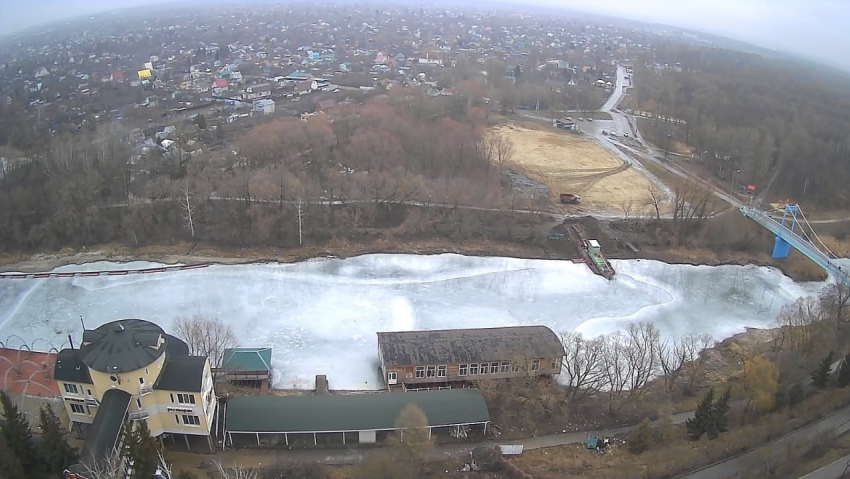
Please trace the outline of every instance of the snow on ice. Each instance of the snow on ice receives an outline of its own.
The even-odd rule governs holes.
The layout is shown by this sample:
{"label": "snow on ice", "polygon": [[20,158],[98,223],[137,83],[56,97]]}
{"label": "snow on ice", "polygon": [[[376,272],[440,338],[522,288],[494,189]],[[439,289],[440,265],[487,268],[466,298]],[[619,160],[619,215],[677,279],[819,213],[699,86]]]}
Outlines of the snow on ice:
{"label": "snow on ice", "polygon": [[[664,335],[678,335],[690,332],[707,333],[720,340],[750,327],[769,327],[781,307],[803,295],[815,293],[823,284],[796,284],[775,269],[751,266],[701,266],[673,265],[647,260],[614,261],[617,276],[610,282],[569,261],[469,257],[450,254],[430,256],[373,254],[344,260],[332,259],[290,264],[216,265],[204,269],[146,275],[10,280],[0,281],[0,339],[13,348],[25,341],[36,349],[67,346],[69,333],[77,344],[81,335],[81,316],[89,329],[119,318],[144,318],[170,330],[175,317],[196,315],[217,316],[233,326],[243,346],[272,346],[276,387],[312,388],[315,374],[327,374],[333,389],[377,389],[383,387],[378,371],[376,332],[421,329],[465,328],[544,324],[558,333],[576,330],[589,337],[623,329],[631,322],[652,321]],[[154,267],[156,263],[101,263],[62,267],[56,271],[97,270]]]}

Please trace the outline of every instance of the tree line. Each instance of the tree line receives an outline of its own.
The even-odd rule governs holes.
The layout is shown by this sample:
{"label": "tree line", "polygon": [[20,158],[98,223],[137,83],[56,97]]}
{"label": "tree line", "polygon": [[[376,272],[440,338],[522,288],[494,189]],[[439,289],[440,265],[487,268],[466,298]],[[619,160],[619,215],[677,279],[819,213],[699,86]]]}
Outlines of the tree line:
{"label": "tree line", "polygon": [[821,206],[848,206],[850,199],[846,194],[846,186],[850,180],[850,143],[845,132],[850,128],[848,85],[847,76],[812,64],[768,58],[757,55],[714,48],[664,44],[653,55],[641,55],[635,65],[635,86],[632,93],[637,103],[635,108],[684,123],[664,121],[657,118],[642,125],[662,148],[668,148],[671,139],[680,141],[693,148],[694,155],[709,172],[728,181],[754,184],[760,189],[767,188],[775,174],[772,192]]}
{"label": "tree line", "polygon": [[[381,230],[397,236],[449,238],[459,240],[484,237],[498,240],[523,241],[540,236],[536,217],[507,212],[511,209],[541,210],[540,200],[512,187],[500,170],[512,150],[487,132],[487,113],[470,103],[457,108],[450,101],[432,100],[422,93],[402,89],[388,98],[361,105],[344,106],[331,116],[318,115],[309,121],[275,120],[256,127],[225,149],[198,153],[195,142],[196,126],[178,122],[170,137],[175,143],[167,149],[151,143],[141,147],[118,123],[101,126],[95,133],[54,138],[39,151],[16,159],[0,176],[0,251],[27,251],[118,242],[134,246],[182,240],[203,241],[224,246],[270,245],[284,247],[321,243],[338,239],[357,240]],[[411,200],[444,204],[445,208],[410,207]],[[461,209],[457,206],[476,206],[482,210]]]}

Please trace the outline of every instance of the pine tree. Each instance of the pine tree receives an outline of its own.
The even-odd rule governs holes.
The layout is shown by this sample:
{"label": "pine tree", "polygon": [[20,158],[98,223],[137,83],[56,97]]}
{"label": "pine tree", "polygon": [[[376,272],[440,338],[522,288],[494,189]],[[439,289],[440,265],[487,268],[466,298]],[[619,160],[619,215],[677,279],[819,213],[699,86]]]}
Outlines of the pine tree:
{"label": "pine tree", "polygon": [[729,402],[731,398],[731,388],[727,388],[723,395],[714,403],[712,410],[713,428],[707,430],[710,439],[715,439],[719,434],[728,430],[728,419],[727,415],[730,409]]}
{"label": "pine tree", "polygon": [[800,403],[804,400],[806,395],[805,390],[800,383],[795,383],[789,390],[789,405],[794,406]]}
{"label": "pine tree", "polygon": [[694,415],[694,417],[686,421],[686,427],[689,437],[693,440],[698,440],[712,427],[714,422],[713,417],[713,400],[714,396],[713,389],[709,389],[709,391],[700,403]]}
{"label": "pine tree", "polygon": [[833,353],[831,350],[820,362],[816,370],[812,376],[813,385],[820,389],[825,389],[829,383],[830,373],[830,367],[833,361]]}
{"label": "pine tree", "polygon": [[134,432],[132,423],[125,421],[122,432],[122,437],[121,456],[127,460],[132,462],[136,454],[138,448],[136,436]]}
{"label": "pine tree", "polygon": [[8,448],[5,442],[0,442],[0,478],[18,478],[25,477],[23,467],[14,452]]}
{"label": "pine tree", "polygon": [[32,439],[32,433],[28,422],[17,406],[4,391],[0,391],[0,404],[2,404],[6,421],[0,427],[0,435],[10,451],[19,460],[25,474],[17,477],[33,477],[37,474],[40,463]]}
{"label": "pine tree", "polygon": [[159,456],[159,449],[156,441],[151,435],[148,427],[146,421],[138,421],[133,435],[135,439],[133,454],[131,458],[133,462],[133,479],[148,479],[155,473],[158,466]]}
{"label": "pine tree", "polygon": [[844,360],[841,365],[838,378],[838,386],[842,388],[850,385],[850,354],[847,354],[844,358]]}
{"label": "pine tree", "polygon": [[645,418],[630,435],[627,444],[629,451],[634,454],[640,454],[650,449],[653,442],[653,433],[651,429],[649,419]]}
{"label": "pine tree", "polygon": [[48,406],[43,406],[40,410],[40,425],[42,429],[42,439],[44,459],[49,472],[60,474],[66,468],[77,461],[78,457],[76,449],[70,446],[66,440],[66,434],[52,408]]}

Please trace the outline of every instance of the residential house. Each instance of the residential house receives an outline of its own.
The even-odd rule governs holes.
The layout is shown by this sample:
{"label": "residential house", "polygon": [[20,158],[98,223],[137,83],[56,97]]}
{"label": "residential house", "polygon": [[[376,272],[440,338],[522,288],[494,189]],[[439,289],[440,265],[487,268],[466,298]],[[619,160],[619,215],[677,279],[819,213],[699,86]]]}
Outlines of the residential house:
{"label": "residential house", "polygon": [[377,332],[379,360],[384,379],[389,387],[400,384],[405,390],[416,389],[445,388],[462,385],[474,380],[497,379],[532,376],[551,377],[560,373],[564,349],[559,337],[547,326],[521,326],[515,327],[395,332]]}
{"label": "residential house", "polygon": [[337,104],[335,100],[331,99],[328,99],[317,102],[317,111],[322,111],[327,113],[336,108]]}
{"label": "residential house", "polygon": [[306,80],[296,84],[295,89],[296,93],[303,95],[304,94],[308,94],[318,89],[318,82],[315,80]]}
{"label": "residential house", "polygon": [[262,99],[254,102],[253,107],[253,111],[260,113],[264,115],[271,115],[275,113],[275,104],[274,100],[268,99]]}
{"label": "residential house", "polygon": [[272,89],[271,85],[267,83],[261,83],[263,84],[252,85],[245,88],[243,95],[243,99],[250,100],[254,100],[270,96]]}
{"label": "residential house", "polygon": [[[224,370],[228,382],[241,384],[258,385],[263,389],[267,390],[270,386],[272,375],[271,358],[273,349],[267,348],[228,348],[224,350],[222,365],[221,369]],[[263,102],[272,100],[259,100]]]}
{"label": "residential house", "polygon": [[210,433],[217,406],[209,358],[202,356],[190,356],[187,343],[166,333],[156,324],[140,319],[122,319],[105,324],[93,330],[84,330],[80,349],[66,348],[58,353],[53,373],[62,394],[62,399],[72,425],[85,432],[86,439],[80,459],[88,465],[116,449],[125,422],[145,421],[153,437],[165,434],[183,437],[190,448],[190,438],[199,439],[212,451],[213,445]]}

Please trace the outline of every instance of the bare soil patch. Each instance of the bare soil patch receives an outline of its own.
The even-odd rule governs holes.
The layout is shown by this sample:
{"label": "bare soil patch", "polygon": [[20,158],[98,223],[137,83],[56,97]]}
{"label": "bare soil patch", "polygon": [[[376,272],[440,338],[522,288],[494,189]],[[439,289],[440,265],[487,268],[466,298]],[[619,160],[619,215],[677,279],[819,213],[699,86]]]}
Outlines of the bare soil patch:
{"label": "bare soil patch", "polygon": [[610,152],[589,139],[552,129],[533,129],[515,126],[504,126],[495,129],[514,143],[513,166],[549,188],[552,203],[559,204],[559,193],[573,193],[582,195],[582,203],[577,207],[568,207],[573,210],[622,212],[623,205],[631,203],[631,212],[649,212],[649,193],[650,180],[638,171],[630,168]]}

